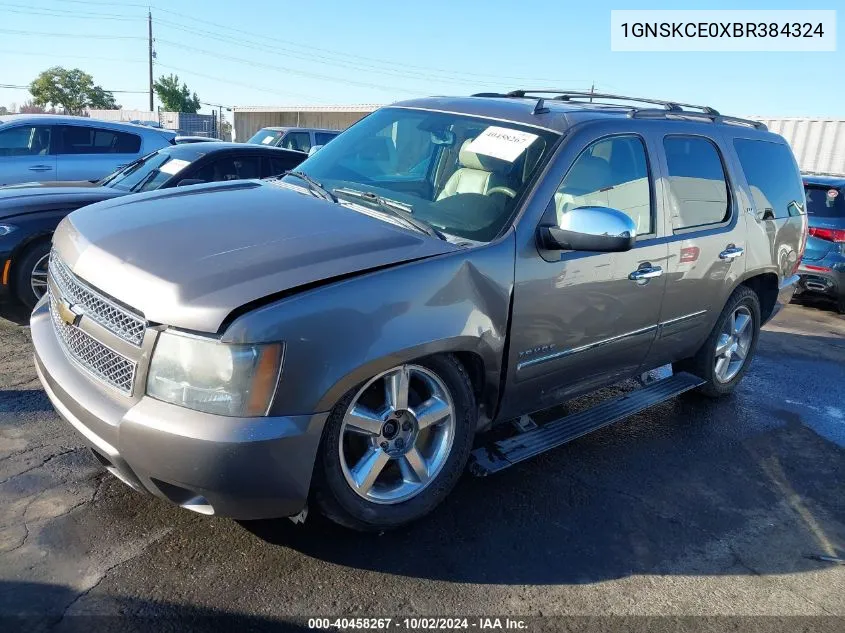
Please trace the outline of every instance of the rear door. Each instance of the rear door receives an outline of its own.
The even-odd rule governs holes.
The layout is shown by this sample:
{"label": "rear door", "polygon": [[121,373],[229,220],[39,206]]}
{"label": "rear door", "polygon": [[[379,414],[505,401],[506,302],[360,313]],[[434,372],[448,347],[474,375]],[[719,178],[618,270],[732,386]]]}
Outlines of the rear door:
{"label": "rear door", "polygon": [[55,129],[52,125],[14,124],[0,127],[0,186],[33,181],[52,181],[57,180],[55,146]]}
{"label": "rear door", "polygon": [[684,126],[682,133],[676,132],[678,125],[664,124],[660,148],[660,160],[665,174],[664,205],[667,211],[669,255],[665,297],[660,317],[660,332],[650,355],[648,365],[655,366],[689,356],[696,351],[709,334],[732,289],[744,275],[746,263],[746,224],[739,198],[741,187],[732,175],[721,139],[710,124]]}
{"label": "rear door", "polygon": [[137,134],[86,125],[62,125],[56,127],[61,141],[59,145],[57,167],[59,180],[92,180],[101,178],[128,164],[137,158],[141,150],[141,136]]}

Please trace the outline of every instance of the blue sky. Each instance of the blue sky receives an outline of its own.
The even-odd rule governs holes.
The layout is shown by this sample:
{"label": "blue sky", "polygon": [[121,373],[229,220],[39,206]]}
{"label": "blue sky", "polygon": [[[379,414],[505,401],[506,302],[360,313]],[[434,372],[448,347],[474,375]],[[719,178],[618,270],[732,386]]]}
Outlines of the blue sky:
{"label": "blue sky", "polygon": [[[152,9],[157,54],[155,76],[175,72],[206,102],[241,105],[386,103],[416,95],[456,94],[530,87],[588,88],[594,82],[599,90],[706,104],[728,113],[782,116],[845,116],[845,55],[841,35],[836,53],[615,53],[610,51],[610,9],[680,8],[677,2],[557,2],[526,0],[432,0],[403,2],[331,0],[295,1],[223,0],[128,0],[114,4],[105,0],[0,0],[0,84],[27,85],[42,70],[53,65],[80,68],[92,74],[98,84],[109,90],[142,91],[147,88],[147,5]],[[731,2],[685,3],[684,8],[767,9],[839,9],[842,1],[796,2],[735,0]],[[0,105],[19,104],[29,98],[27,90],[0,88]],[[146,94],[115,94],[123,106],[147,109]]]}

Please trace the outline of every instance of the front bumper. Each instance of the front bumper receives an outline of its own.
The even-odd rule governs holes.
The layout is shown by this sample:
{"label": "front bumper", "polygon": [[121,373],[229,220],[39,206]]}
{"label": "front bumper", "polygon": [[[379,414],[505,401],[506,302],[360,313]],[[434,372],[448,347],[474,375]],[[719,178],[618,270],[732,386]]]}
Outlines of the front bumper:
{"label": "front bumper", "polygon": [[194,511],[242,519],[255,519],[293,516],[305,508],[317,449],[327,414],[254,418],[234,418],[198,412],[147,397],[132,399],[105,390],[67,357],[56,336],[46,302],[42,300],[31,316],[31,330],[38,376],[56,411],[80,433],[103,465],[113,474],[138,491],[147,492]]}

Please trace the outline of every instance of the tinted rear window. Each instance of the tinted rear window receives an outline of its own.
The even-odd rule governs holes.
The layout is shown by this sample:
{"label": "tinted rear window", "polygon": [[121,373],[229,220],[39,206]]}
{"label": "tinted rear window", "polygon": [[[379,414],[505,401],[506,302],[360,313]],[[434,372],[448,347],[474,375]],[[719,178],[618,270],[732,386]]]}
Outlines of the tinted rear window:
{"label": "tinted rear window", "polygon": [[813,185],[807,185],[805,189],[807,204],[807,213],[811,216],[830,218],[845,218],[845,199],[843,195],[845,191],[841,188]]}
{"label": "tinted rear window", "polygon": [[760,216],[773,214],[775,218],[783,218],[800,214],[803,208],[800,174],[797,169],[791,152],[786,145],[772,142],[736,138],[734,145],[751,192],[756,211]]}
{"label": "tinted rear window", "polygon": [[128,133],[107,129],[84,126],[61,126],[62,144],[59,154],[110,154],[115,153],[130,154],[139,153],[141,145],[141,137],[135,134]]}

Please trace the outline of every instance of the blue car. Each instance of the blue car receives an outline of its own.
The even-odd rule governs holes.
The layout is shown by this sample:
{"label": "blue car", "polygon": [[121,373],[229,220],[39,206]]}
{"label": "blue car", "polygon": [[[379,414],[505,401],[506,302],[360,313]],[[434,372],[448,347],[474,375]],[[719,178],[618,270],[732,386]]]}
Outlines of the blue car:
{"label": "blue car", "polygon": [[799,272],[801,278],[798,290],[802,296],[813,296],[834,301],[840,314],[845,314],[845,176],[821,176],[804,174],[803,178],[807,204],[807,213],[809,224],[809,236]]}

